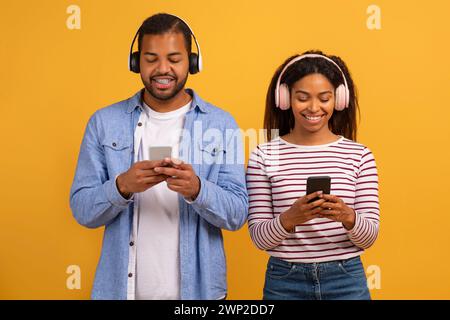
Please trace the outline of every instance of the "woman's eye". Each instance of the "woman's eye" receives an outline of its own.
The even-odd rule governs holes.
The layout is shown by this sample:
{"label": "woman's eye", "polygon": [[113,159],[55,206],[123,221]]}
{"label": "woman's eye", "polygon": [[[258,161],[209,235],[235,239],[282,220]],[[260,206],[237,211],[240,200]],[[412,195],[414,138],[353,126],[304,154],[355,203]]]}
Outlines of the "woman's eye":
{"label": "woman's eye", "polygon": [[149,63],[154,63],[157,61],[155,60],[148,60],[147,58],[146,62]]}
{"label": "woman's eye", "polygon": [[324,103],[328,102],[330,100],[328,99],[322,99],[321,102]]}
{"label": "woman's eye", "polygon": [[170,62],[175,64],[180,62],[182,60],[171,60]]}

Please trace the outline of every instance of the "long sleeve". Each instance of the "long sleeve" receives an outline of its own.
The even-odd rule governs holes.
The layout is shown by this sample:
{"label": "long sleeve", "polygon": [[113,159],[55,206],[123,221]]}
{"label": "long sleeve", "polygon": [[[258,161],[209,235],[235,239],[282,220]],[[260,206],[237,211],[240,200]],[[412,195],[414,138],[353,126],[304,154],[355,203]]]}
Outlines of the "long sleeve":
{"label": "long sleeve", "polygon": [[117,189],[115,177],[109,177],[107,171],[105,158],[102,147],[98,139],[96,119],[94,114],[89,121],[85,131],[84,137],[81,146],[75,175],[70,193],[70,204],[74,217],[80,224],[89,228],[96,228],[107,224],[113,220],[120,212],[128,206],[131,200],[127,200],[122,197]]}
{"label": "long sleeve", "polygon": [[357,246],[364,249],[370,248],[375,241],[378,235],[379,227],[379,216],[380,212],[379,208],[378,185],[378,176],[376,164],[373,155],[369,149],[365,147],[361,160],[356,185],[355,204],[356,220],[354,228],[348,232],[350,240]]}
{"label": "long sleeve", "polygon": [[267,250],[278,246],[290,233],[283,228],[280,221],[279,215],[275,217],[273,211],[272,202],[271,187],[269,179],[266,173],[262,151],[258,148],[251,153],[247,169],[246,180],[247,178],[247,188],[249,196],[249,210],[248,223],[251,239],[258,248],[262,250]]}

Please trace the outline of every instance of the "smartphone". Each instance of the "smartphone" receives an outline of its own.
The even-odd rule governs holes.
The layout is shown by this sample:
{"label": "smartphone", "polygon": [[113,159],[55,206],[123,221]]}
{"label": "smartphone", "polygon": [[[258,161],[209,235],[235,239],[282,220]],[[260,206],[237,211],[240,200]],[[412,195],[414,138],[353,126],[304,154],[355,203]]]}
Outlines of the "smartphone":
{"label": "smartphone", "polygon": [[165,158],[171,158],[172,156],[172,147],[168,146],[152,146],[150,147],[149,148],[149,160],[153,161],[156,160],[162,160]]}
{"label": "smartphone", "polygon": [[[312,177],[308,177],[307,180],[307,188],[306,193],[307,195],[313,193],[317,191],[323,191],[323,194],[330,194],[331,188],[331,177],[327,176],[316,176]],[[309,203],[319,200],[320,198],[316,197],[308,202]]]}

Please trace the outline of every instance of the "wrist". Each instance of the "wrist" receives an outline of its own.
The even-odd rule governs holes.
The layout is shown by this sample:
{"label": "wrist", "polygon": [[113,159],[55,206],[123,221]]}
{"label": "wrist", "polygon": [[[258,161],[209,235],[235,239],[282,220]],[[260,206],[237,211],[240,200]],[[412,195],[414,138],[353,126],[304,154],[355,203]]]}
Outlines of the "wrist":
{"label": "wrist", "polygon": [[351,213],[348,214],[346,218],[342,223],[345,229],[350,230],[354,228],[356,221],[356,214],[354,210],[352,209],[351,208]]}
{"label": "wrist", "polygon": [[201,184],[200,179],[197,175],[196,178],[197,184],[195,184],[196,188],[194,194],[190,197],[190,201],[195,201],[195,200],[198,196],[200,192]]}
{"label": "wrist", "polygon": [[122,178],[123,178],[121,173],[116,179],[116,186],[119,192],[125,199],[129,199],[131,196],[131,192],[128,191],[124,185]]}
{"label": "wrist", "polygon": [[285,230],[289,232],[293,232],[295,229],[295,225],[290,217],[290,209],[288,209],[280,215],[280,222],[282,226]]}

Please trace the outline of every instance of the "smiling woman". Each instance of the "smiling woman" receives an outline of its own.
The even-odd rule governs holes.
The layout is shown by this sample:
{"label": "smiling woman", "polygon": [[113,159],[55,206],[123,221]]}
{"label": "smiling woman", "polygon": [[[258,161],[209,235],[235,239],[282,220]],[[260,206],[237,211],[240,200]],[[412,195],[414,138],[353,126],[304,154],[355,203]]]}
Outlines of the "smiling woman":
{"label": "smiling woman", "polygon": [[[267,95],[265,121],[269,142],[258,146],[250,156],[247,172],[247,186],[249,197],[249,208],[248,225],[251,237],[256,246],[270,254],[266,274],[264,299],[370,299],[367,282],[359,256],[375,242],[378,234],[379,216],[377,168],[372,154],[368,148],[356,142],[356,113],[358,106],[354,85],[347,68],[340,58],[333,56],[329,57],[320,52],[307,52],[302,55],[289,58],[276,72],[271,82]],[[331,194],[325,194],[321,191],[307,194],[307,178],[324,175],[331,178]],[[272,129],[279,129],[281,137],[271,137]]]}
{"label": "smiling woman", "polygon": [[292,90],[294,94],[292,101],[293,115],[296,120],[297,128],[294,127],[294,131],[300,131],[305,130],[309,131],[328,130],[327,128],[328,122],[332,115],[335,103],[335,100],[333,92],[334,90],[333,86],[326,77],[318,73],[314,73],[306,76],[294,83]]}
{"label": "smiling woman", "polygon": [[[280,135],[290,134],[292,129],[296,132],[303,129],[295,119],[299,112],[305,116],[314,117],[328,115],[327,120],[321,128],[324,135],[331,133],[344,136],[349,139],[356,140],[357,134],[356,113],[359,112],[358,105],[358,100],[355,87],[349,71],[344,62],[337,56],[328,57],[319,51],[308,51],[299,56],[294,56],[286,60],[273,76],[266,99],[266,107],[264,125],[266,129],[280,129]],[[271,130],[268,130],[267,137],[271,141]],[[286,111],[291,107],[295,108],[294,112]],[[306,135],[310,138],[319,135]],[[334,108],[337,112],[333,113]]]}

